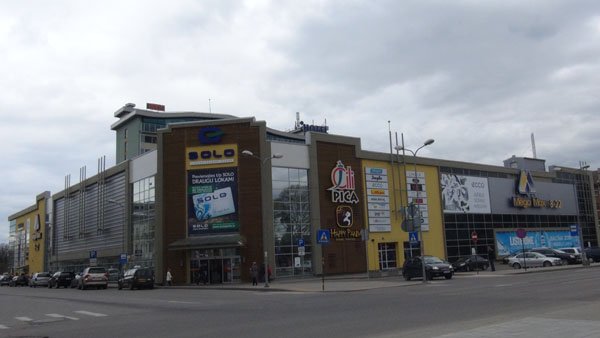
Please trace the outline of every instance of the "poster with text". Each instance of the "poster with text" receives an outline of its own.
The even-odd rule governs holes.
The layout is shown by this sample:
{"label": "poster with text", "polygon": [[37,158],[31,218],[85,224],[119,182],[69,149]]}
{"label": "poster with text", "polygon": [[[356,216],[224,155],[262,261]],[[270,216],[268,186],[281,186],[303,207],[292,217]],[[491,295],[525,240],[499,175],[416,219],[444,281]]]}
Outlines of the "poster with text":
{"label": "poster with text", "polygon": [[526,250],[529,249],[543,247],[548,247],[556,249],[571,247],[580,247],[579,236],[572,236],[570,230],[532,230],[526,229],[526,237],[522,239],[518,237],[516,231],[500,231],[496,232],[496,240],[497,252],[499,256],[508,256],[522,252],[523,248]]}
{"label": "poster with text", "polygon": [[238,208],[237,173],[237,168],[219,168],[215,169],[209,169],[188,171],[188,187],[187,191],[188,211],[188,234],[189,236],[213,233],[234,232],[239,231]]}
{"label": "poster with text", "polygon": [[491,213],[491,209],[489,193],[489,187],[487,178],[481,177],[464,176],[453,174],[441,174],[440,188],[442,192],[442,200],[445,213]]}

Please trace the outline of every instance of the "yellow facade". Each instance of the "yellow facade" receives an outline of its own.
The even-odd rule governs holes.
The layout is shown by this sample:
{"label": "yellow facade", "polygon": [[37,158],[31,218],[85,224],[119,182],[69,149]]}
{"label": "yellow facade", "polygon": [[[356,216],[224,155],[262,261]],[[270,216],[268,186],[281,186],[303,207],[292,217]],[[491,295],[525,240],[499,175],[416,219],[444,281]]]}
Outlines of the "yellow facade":
{"label": "yellow facade", "polygon": [[23,272],[34,273],[44,271],[45,265],[45,253],[46,249],[45,245],[46,231],[46,211],[47,199],[43,194],[38,197],[35,205],[25,210],[16,218],[17,228],[17,232],[26,232],[26,244],[28,252],[25,253],[25,266],[21,267]]}
{"label": "yellow facade", "polygon": [[[405,166],[396,164],[392,165],[388,162],[380,161],[362,160],[363,177],[366,194],[365,199],[365,221],[369,235],[367,246],[368,267],[369,271],[380,271],[379,252],[379,243],[395,243],[396,249],[396,267],[401,268],[404,262],[404,242],[409,241],[409,234],[401,229],[401,224],[404,219],[401,210],[407,206],[408,196],[405,173],[408,169],[410,176],[415,170],[414,164]],[[423,231],[425,255],[432,255],[445,259],[444,233],[443,227],[438,167],[424,166],[418,165],[416,171],[425,174],[425,188],[427,203],[429,230]],[[391,230],[387,231],[386,226],[369,228],[369,195],[388,193],[389,198],[389,204],[391,224]],[[388,187],[387,192],[376,189],[369,189],[367,168],[385,169]],[[377,232],[371,231],[377,228]]]}

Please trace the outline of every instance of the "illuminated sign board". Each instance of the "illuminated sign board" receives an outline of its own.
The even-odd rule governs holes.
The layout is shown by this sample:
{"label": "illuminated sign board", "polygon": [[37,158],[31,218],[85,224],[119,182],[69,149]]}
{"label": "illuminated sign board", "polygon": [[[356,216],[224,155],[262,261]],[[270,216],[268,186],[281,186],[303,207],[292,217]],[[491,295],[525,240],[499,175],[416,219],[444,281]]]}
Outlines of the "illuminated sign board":
{"label": "illuminated sign board", "polygon": [[186,165],[188,170],[203,168],[207,168],[228,167],[237,166],[237,145],[233,144],[228,144],[226,145],[220,145],[197,147],[190,147],[186,148]]}

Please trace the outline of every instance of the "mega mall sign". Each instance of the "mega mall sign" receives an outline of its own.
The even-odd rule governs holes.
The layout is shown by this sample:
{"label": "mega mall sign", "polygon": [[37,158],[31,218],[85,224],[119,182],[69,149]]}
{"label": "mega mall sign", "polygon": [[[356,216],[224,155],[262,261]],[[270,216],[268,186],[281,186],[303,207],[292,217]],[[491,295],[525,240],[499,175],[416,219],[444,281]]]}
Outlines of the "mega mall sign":
{"label": "mega mall sign", "polygon": [[535,196],[536,191],[533,179],[529,171],[521,171],[517,186],[516,191],[519,196],[512,197],[511,201],[513,207],[520,208],[543,208],[558,209],[562,208],[562,201],[558,199],[553,199],[547,200],[539,198]]}

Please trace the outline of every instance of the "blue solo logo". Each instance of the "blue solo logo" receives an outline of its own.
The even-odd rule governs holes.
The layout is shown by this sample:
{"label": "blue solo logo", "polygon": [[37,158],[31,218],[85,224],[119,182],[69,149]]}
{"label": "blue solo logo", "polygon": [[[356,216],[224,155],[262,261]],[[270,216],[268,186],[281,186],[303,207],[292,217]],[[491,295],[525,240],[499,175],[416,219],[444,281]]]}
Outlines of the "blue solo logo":
{"label": "blue solo logo", "polygon": [[224,134],[224,132],[217,127],[205,127],[200,130],[198,134],[198,138],[201,144],[216,144],[220,143]]}

